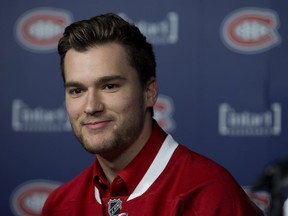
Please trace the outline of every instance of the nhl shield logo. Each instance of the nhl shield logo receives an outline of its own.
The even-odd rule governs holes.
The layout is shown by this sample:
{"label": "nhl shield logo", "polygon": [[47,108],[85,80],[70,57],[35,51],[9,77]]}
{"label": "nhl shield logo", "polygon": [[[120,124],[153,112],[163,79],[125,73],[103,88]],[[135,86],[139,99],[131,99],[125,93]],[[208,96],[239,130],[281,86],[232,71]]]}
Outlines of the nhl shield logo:
{"label": "nhl shield logo", "polygon": [[112,200],[110,199],[108,203],[108,211],[110,216],[128,216],[128,214],[126,213],[120,213],[120,211],[122,208],[122,201],[119,199],[112,199]]}

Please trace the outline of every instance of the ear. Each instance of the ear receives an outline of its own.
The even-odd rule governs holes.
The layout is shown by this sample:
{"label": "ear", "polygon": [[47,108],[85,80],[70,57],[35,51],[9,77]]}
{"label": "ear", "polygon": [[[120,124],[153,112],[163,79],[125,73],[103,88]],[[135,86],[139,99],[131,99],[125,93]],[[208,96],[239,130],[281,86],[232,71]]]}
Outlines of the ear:
{"label": "ear", "polygon": [[147,82],[145,91],[146,97],[146,103],[147,107],[153,107],[155,104],[157,100],[158,94],[158,85],[157,81],[155,77],[153,77]]}

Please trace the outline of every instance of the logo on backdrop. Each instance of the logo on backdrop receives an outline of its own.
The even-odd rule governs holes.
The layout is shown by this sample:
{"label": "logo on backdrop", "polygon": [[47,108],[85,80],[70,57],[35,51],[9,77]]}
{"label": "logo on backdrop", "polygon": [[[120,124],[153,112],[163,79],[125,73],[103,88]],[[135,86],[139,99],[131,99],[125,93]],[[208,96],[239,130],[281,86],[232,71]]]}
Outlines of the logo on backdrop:
{"label": "logo on backdrop", "polygon": [[159,95],[156,103],[154,107],[154,117],[155,119],[159,124],[166,132],[170,132],[174,130],[176,126],[174,120],[172,116],[174,111],[174,104],[172,98],[163,95]]}
{"label": "logo on backdrop", "polygon": [[251,190],[251,186],[244,186],[242,187],[250,199],[265,213],[267,213],[270,206],[271,200],[271,196],[268,192],[263,190],[264,191],[253,191]]}
{"label": "logo on backdrop", "polygon": [[220,134],[224,136],[264,136],[279,135],[281,132],[281,105],[278,103],[272,103],[270,109],[263,112],[253,112],[245,110],[246,111],[237,111],[230,105],[226,103],[222,103],[219,107],[219,127],[218,129]]}
{"label": "logo on backdrop", "polygon": [[[12,103],[12,129],[17,132],[60,132],[71,131],[71,127],[67,113],[64,105],[54,109],[50,109],[41,107],[31,107],[22,100],[20,99],[15,99]],[[168,132],[171,132],[175,127],[175,123],[172,117],[174,109],[174,106],[172,98],[160,94],[154,108],[154,117],[161,127]]]}
{"label": "logo on backdrop", "polygon": [[29,181],[24,183],[20,185],[15,189],[11,195],[10,200],[10,207],[12,211],[15,215],[32,216],[40,216],[44,204],[49,194],[61,184],[57,182],[48,181],[44,180],[32,180],[34,181]]}
{"label": "logo on backdrop", "polygon": [[15,131],[29,132],[33,131],[38,132],[53,132],[70,131],[71,127],[69,121],[64,105],[58,108],[54,109],[50,109],[39,107],[32,108],[28,106],[25,102],[19,99],[17,99],[12,102],[12,129]]}
{"label": "logo on backdrop", "polygon": [[157,22],[151,22],[143,20],[137,21],[132,21],[132,20],[129,16],[124,13],[120,13],[119,15],[124,19],[129,22],[134,23],[147,38],[148,41],[153,44],[157,45],[161,45],[174,44],[178,42],[178,19],[179,21],[178,14],[175,12],[169,12],[164,19]]}
{"label": "logo on backdrop", "polygon": [[68,11],[52,8],[36,8],[38,9],[29,10],[17,19],[15,26],[15,35],[18,42],[25,48],[31,51],[38,52],[48,52],[55,51],[58,41],[62,35],[65,27],[72,22],[72,15]]}
{"label": "logo on backdrop", "polygon": [[230,14],[224,19],[220,30],[220,34],[223,41],[226,46],[232,50],[239,53],[246,54],[254,54],[263,52],[272,48],[279,44],[281,40],[280,36],[277,31],[279,27],[279,23],[278,14],[274,11],[269,9],[253,8],[244,8],[234,11]]}

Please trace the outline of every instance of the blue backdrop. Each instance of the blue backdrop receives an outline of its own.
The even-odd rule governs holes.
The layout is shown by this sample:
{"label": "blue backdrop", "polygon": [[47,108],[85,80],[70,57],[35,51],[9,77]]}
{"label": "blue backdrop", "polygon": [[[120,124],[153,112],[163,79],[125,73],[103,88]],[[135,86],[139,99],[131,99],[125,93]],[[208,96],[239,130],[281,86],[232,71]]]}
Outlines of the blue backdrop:
{"label": "blue backdrop", "polygon": [[[155,109],[155,117],[159,123],[181,143],[198,152],[211,158],[229,170],[242,186],[252,185],[259,177],[266,166],[274,161],[287,157],[288,81],[288,2],[267,0],[241,1],[231,1],[185,0],[176,2],[171,0],[146,1],[134,0],[115,1],[111,0],[99,1],[86,0],[69,2],[59,1],[14,0],[1,3],[0,12],[1,39],[0,78],[1,109],[0,194],[0,215],[38,215],[47,196],[58,185],[71,179],[92,162],[94,156],[85,152],[72,134],[65,111],[63,83],[60,74],[59,58],[56,50],[57,42],[65,27],[74,21],[111,11],[136,24],[154,46],[158,64],[157,68],[160,91],[160,96]],[[268,206],[267,196],[260,196],[261,205]]]}

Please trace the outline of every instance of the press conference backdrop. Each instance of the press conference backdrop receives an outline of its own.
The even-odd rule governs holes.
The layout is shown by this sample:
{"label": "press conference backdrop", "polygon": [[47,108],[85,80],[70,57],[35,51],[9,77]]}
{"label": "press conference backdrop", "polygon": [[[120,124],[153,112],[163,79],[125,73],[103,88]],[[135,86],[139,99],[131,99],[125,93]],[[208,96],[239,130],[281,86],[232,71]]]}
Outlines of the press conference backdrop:
{"label": "press conference backdrop", "polygon": [[[179,142],[198,152],[211,158],[229,170],[236,179],[249,193],[249,189],[262,174],[265,167],[273,162],[287,157],[288,153],[287,143],[288,139],[287,127],[288,111],[288,2],[284,0],[275,1],[271,0],[237,1],[221,0],[216,1],[200,0],[165,1],[145,0],[106,0],[58,1],[14,0],[1,2],[0,12],[1,39],[0,78],[1,109],[0,194],[0,215],[39,215],[44,201],[53,189],[72,178],[93,162],[94,156],[84,151],[72,133],[65,110],[63,83],[61,79],[58,55],[56,51],[57,42],[65,27],[74,21],[111,11],[136,24],[154,46],[158,64],[157,68],[160,93],[155,109],[155,119]],[[256,203],[264,209],[268,207],[271,197],[264,191],[253,196]]]}

